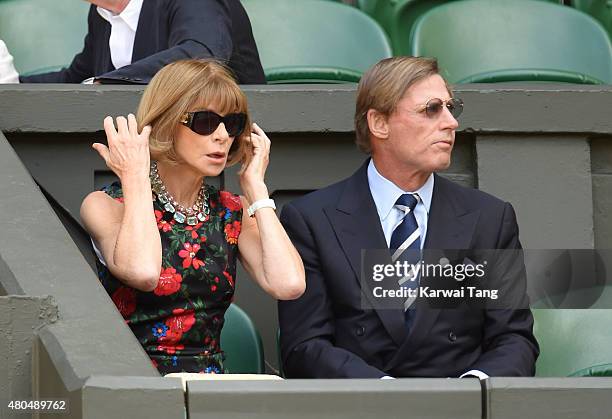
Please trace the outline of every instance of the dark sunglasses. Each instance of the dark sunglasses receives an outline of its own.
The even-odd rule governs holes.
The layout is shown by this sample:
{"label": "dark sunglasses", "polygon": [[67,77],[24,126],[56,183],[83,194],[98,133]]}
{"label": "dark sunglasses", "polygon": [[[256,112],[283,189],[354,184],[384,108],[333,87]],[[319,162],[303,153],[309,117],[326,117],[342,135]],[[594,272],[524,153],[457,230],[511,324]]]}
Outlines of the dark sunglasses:
{"label": "dark sunglasses", "polygon": [[431,118],[436,117],[442,112],[444,106],[446,107],[454,118],[458,118],[461,114],[463,110],[463,101],[460,99],[454,98],[444,101],[438,98],[433,98],[428,101],[420,111],[421,112],[425,112],[426,115]]}
{"label": "dark sunglasses", "polygon": [[186,112],[180,122],[189,128],[194,132],[200,135],[210,135],[215,131],[222,121],[230,137],[239,137],[244,131],[247,117],[245,113],[234,113],[223,116],[211,111],[197,111],[195,112]]}

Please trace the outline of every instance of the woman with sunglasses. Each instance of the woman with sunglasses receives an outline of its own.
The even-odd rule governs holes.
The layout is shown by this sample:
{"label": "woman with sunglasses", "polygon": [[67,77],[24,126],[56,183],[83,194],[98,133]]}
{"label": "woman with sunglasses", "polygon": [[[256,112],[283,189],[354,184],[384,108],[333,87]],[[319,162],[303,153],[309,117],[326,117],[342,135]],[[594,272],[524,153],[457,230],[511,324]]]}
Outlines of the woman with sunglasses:
{"label": "woman with sunglasses", "polygon": [[[295,299],[303,293],[305,286],[303,263],[275,214],[274,202],[269,198],[264,176],[268,163],[270,140],[256,124],[250,125],[246,97],[224,67],[211,61],[186,60],[173,63],[160,70],[145,90],[136,116],[105,118],[104,125],[108,146],[97,143],[92,145],[120,180],[87,196],[81,207],[81,217],[92,238],[97,255],[100,280],[128,324],[159,371],[164,374],[172,372],[223,372],[223,354],[219,341],[225,311],[233,299],[237,256],[250,275],[267,293],[280,300]],[[207,183],[207,178],[217,176],[230,164],[243,163],[239,175],[243,196],[219,190]]]}

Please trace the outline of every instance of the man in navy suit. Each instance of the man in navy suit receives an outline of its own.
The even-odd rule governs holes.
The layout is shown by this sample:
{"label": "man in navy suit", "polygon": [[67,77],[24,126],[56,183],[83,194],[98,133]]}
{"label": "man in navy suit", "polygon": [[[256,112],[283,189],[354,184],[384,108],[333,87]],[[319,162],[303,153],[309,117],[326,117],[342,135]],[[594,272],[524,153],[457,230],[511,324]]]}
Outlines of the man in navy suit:
{"label": "man in navy suit", "polygon": [[120,83],[147,84],[158,70],[170,62],[190,58],[214,58],[227,64],[241,84],[265,84],[265,79],[248,17],[239,0],[88,0],[92,4],[88,17],[88,32],[85,38],[83,51],[76,55],[69,67],[60,71],[37,75],[19,77],[20,83],[80,83],[92,77],[99,83]]}
{"label": "man in navy suit", "polygon": [[395,309],[364,304],[364,293],[371,291],[360,281],[362,249],[390,249],[394,257],[415,248],[417,252],[430,249],[520,249],[515,213],[511,205],[481,191],[462,187],[434,173],[449,167],[462,102],[454,98],[444,79],[439,75],[436,60],[408,57],[395,57],[379,62],[364,75],[359,84],[355,117],[357,146],[372,156],[349,178],[286,204],[280,216],[284,226],[303,259],[307,275],[306,292],[298,300],[279,302],[282,362],[287,377],[339,378],[444,377],[532,376],[539,348],[532,332],[533,321],[525,291],[524,265],[521,258],[506,267],[504,282],[519,291],[519,305],[502,309],[477,308],[461,303],[453,309],[441,309],[424,303],[423,299],[409,300]]}

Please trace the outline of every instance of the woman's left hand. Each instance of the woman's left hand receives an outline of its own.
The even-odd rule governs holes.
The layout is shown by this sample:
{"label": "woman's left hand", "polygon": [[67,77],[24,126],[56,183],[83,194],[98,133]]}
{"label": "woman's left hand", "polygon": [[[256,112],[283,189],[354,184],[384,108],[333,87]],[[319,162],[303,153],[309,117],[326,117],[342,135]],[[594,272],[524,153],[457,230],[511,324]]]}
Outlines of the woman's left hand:
{"label": "woman's left hand", "polygon": [[252,130],[249,141],[251,146],[251,154],[243,164],[238,174],[241,188],[244,195],[250,204],[258,200],[265,199],[269,197],[267,188],[264,180],[266,171],[269,161],[269,157],[271,141],[264,132],[257,124],[253,123]]}

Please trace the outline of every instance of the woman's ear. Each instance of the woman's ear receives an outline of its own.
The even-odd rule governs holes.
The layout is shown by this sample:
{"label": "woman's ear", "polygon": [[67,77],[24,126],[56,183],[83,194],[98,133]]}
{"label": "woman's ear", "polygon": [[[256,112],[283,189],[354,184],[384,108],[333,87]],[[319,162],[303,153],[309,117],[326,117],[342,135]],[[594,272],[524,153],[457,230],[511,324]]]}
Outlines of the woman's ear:
{"label": "woman's ear", "polygon": [[369,130],[374,137],[382,139],[387,139],[389,135],[389,131],[387,119],[387,116],[380,112],[374,109],[370,109],[366,112],[368,125]]}

